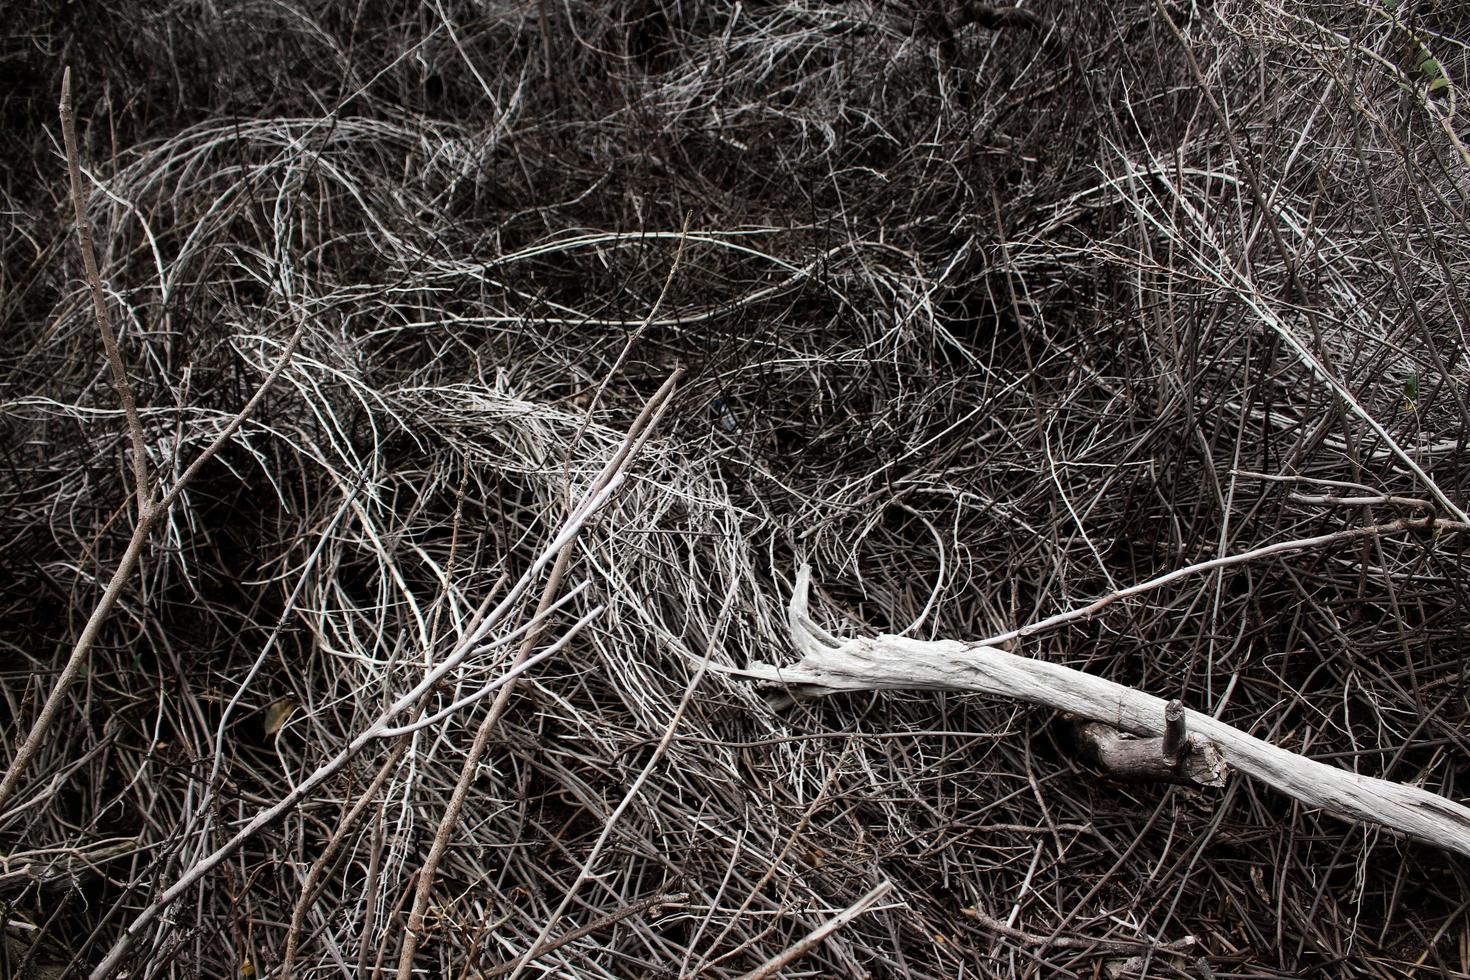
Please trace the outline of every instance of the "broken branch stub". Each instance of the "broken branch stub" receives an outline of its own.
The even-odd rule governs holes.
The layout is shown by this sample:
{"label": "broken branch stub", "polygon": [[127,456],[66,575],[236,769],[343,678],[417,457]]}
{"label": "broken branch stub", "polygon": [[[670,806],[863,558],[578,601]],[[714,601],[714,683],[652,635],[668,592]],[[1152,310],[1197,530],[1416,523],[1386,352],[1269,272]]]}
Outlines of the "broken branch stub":
{"label": "broken branch stub", "polygon": [[[805,565],[799,572],[788,613],[793,642],[802,659],[788,667],[760,664],[733,673],[772,683],[772,700],[779,705],[840,692],[904,689],[954,690],[994,694],[1056,709],[1142,737],[1162,739],[1166,731],[1166,700],[1074,669],[985,646],[949,640],[924,641],[891,635],[841,640],[812,621],[806,610],[810,571]],[[1298,801],[1344,819],[1375,823],[1438,847],[1470,857],[1470,808],[1419,788],[1346,771],[1291,752],[1202,713],[1183,708],[1190,739],[1200,738],[1215,747],[1224,763]]]}
{"label": "broken branch stub", "polygon": [[1138,738],[1099,722],[1085,721],[1073,727],[1079,749],[1112,776],[1128,781],[1173,783],[1187,786],[1220,787],[1225,784],[1230,768],[1213,743],[1196,735],[1186,736],[1183,744],[1171,755],[1168,750],[1167,738]]}
{"label": "broken branch stub", "polygon": [[1164,735],[1160,738],[1138,737],[1101,723],[1067,715],[1080,753],[1097,763],[1112,776],[1127,781],[1174,783],[1189,786],[1220,787],[1225,784],[1230,769],[1213,742],[1187,732],[1184,704],[1177,699],[1167,702],[1164,711]]}

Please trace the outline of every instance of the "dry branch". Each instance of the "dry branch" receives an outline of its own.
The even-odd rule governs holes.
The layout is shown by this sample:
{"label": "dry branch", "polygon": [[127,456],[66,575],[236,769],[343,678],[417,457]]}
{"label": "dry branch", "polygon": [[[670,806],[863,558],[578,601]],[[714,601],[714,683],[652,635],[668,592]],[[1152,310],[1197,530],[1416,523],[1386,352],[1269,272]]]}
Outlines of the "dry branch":
{"label": "dry branch", "polygon": [[[800,700],[839,692],[893,689],[957,690],[994,694],[1061,710],[1140,736],[1164,737],[1166,700],[1068,667],[1005,652],[994,647],[949,640],[925,641],[890,635],[840,640],[814,623],[807,613],[810,567],[801,567],[788,611],[792,640],[803,659],[791,667],[758,664],[738,673],[780,685],[787,697]],[[1470,857],[1470,808],[1421,789],[1347,771],[1314,761],[1265,741],[1203,713],[1185,709],[1189,731],[1212,742],[1228,765],[1303,803],[1342,818],[1382,825],[1433,845]]]}
{"label": "dry branch", "polygon": [[[1121,679],[1149,663],[1148,688],[1335,766],[1450,788],[1466,781],[1466,554],[1446,519],[1464,507],[1469,253],[1458,111],[1470,58],[1448,4],[1166,4],[1175,34],[1152,1],[1019,7],[1047,22],[988,30],[1003,8],[964,2],[573,5],[434,5],[434,12],[282,1],[254,11],[131,18],[134,3],[97,5],[99,17],[50,16],[32,9],[0,191],[0,314],[11,333],[0,370],[0,470],[6,709],[0,824],[13,859],[106,846],[95,834],[138,833],[136,850],[83,881],[12,874],[0,892],[84,976],[141,912],[134,974],[223,975],[294,976],[391,974],[432,840],[516,641],[471,657],[391,719],[358,754],[160,912],[149,911],[167,887],[363,732],[480,624],[565,517],[568,486],[587,487],[652,389],[679,363],[688,378],[631,478],[577,541],[561,623],[608,611],[517,683],[438,863],[415,976],[474,968],[596,977],[743,974],[810,934],[880,880],[895,894],[786,966],[819,976],[1074,973],[1092,945],[1199,937],[1199,954],[1253,974],[1296,975],[1333,948],[1346,975],[1389,961],[1452,962],[1465,865],[1449,852],[1351,870],[1356,835],[1276,793],[1229,794],[1233,861],[1202,874],[1169,832],[1170,807],[1097,811],[1087,782],[1039,774],[1013,723],[1031,710],[1003,697],[867,699],[780,718],[752,690],[699,672],[786,646],[786,601],[771,572],[804,561],[859,589],[894,634],[972,639]],[[46,86],[60,51],[76,64],[79,179],[98,277],[86,276]],[[984,638],[1017,625],[1026,634],[1108,613],[1129,604],[1127,628],[1073,659]],[[99,282],[147,445],[137,453],[95,325]],[[298,352],[244,425],[221,433],[300,325]],[[674,929],[639,914],[584,932],[672,888],[690,895]],[[108,585],[134,531],[136,482],[160,500],[148,539]],[[286,696],[297,710],[265,739],[250,714]],[[1161,741],[1094,730],[1162,768]],[[493,635],[535,609],[538,580]],[[956,919],[968,906],[1025,935]],[[83,80],[102,77],[109,96],[92,106]],[[219,433],[215,461],[187,465]]]}
{"label": "dry branch", "polygon": [[892,882],[885,880],[867,892],[851,905],[831,918],[799,941],[772,957],[755,970],[742,975],[741,980],[760,980],[777,975],[780,971],[818,946],[829,936],[872,907],[892,889]]}
{"label": "dry branch", "polygon": [[[287,813],[320,786],[343,769],[366,745],[397,732],[389,725],[396,717],[416,706],[422,695],[472,655],[484,654],[539,630],[547,617],[581,589],[575,588],[519,628],[490,641],[488,635],[500,626],[557,555],[599,511],[623,482],[622,464],[638,444],[637,433],[632,433],[595,481],[594,486],[566,518],[558,533],[490,614],[410,690],[396,699],[368,726],[272,806],[262,809],[229,839],[194,864],[134,919],[91,975],[94,980],[107,980],[122,964],[135,941],[158,915],[214,870],[252,836]],[[561,638],[535,657],[524,658],[468,698],[456,703],[460,707],[496,692],[512,682],[526,668],[553,653],[603,611],[599,605],[565,630]]]}
{"label": "dry branch", "polygon": [[[497,724],[505,712],[515,685],[508,683],[503,686],[481,722],[461,770],[454,792],[440,819],[429,854],[419,874],[399,961],[398,978],[406,980],[412,975],[414,955],[418,947],[438,867],[448,846],[479,764]],[[677,369],[649,399],[629,430],[626,440],[592,485],[587,494],[596,496],[622,477],[666,409],[680,376]],[[576,541],[574,534],[566,537],[557,554],[532,620],[536,625],[527,629],[511,669],[516,670],[528,663],[548,613],[554,605]]]}
{"label": "dry branch", "polygon": [[54,685],[0,783],[0,812],[8,801],[43,744],[60,711],[66,693],[84,670],[92,647],[138,565],[151,534],[198,472],[213,459],[256,409],[288,365],[303,334],[304,323],[294,332],[276,363],[248,401],[192,461],[167,492],[156,495],[148,477],[143,433],[125,364],[107,316],[101,278],[86,217],[68,67],[64,75],[60,112],[70,180],[70,191],[95,320],[113,376],[131,443],[137,514],[131,538],[100,599],[94,607]]}
{"label": "dry branch", "polygon": [[[1201,786],[1223,786],[1228,775],[1228,767],[1212,743],[1198,736],[1187,736],[1181,748],[1187,747],[1187,751],[1171,754],[1168,733],[1162,738],[1136,738],[1100,722],[1086,722],[1076,726],[1075,733],[1080,749],[1112,775],[1130,781],[1168,782]],[[1182,722],[1184,707],[1179,705],[1180,717]]]}
{"label": "dry branch", "polygon": [[1125,940],[1038,935],[1025,932],[989,915],[979,908],[966,908],[961,912],[987,930],[1002,936],[1024,947],[1052,947],[1079,950],[1094,954],[1107,955],[1126,955],[1141,952],[1158,951],[1170,953],[1187,953],[1198,945],[1198,940],[1191,935],[1169,943],[1154,943]]}
{"label": "dry branch", "polygon": [[126,422],[126,427],[131,446],[131,466],[139,516],[142,520],[151,514],[153,503],[148,474],[145,438],[128,370],[107,313],[105,295],[86,209],[86,199],[83,189],[71,85],[71,69],[64,69],[59,110],[73,207],[80,250],[96,325],[113,378],[113,382]]}

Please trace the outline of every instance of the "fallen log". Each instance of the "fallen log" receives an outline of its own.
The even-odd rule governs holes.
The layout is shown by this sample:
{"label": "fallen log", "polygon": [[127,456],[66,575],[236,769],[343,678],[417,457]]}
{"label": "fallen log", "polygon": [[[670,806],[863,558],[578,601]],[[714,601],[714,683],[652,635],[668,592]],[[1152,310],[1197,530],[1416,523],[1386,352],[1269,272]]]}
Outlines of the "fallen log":
{"label": "fallen log", "polygon": [[[1166,700],[1071,668],[1015,654],[991,646],[948,640],[926,641],[891,635],[841,640],[815,623],[808,614],[809,566],[800,569],[788,611],[792,640],[802,659],[790,666],[760,664],[728,672],[769,683],[773,701],[782,704],[843,692],[902,689],[949,690],[988,693],[1053,708],[1142,737],[1163,739],[1166,734]],[[1350,772],[1291,752],[1202,713],[1185,708],[1184,721],[1191,739],[1205,739],[1227,765],[1302,803],[1347,820],[1370,822],[1449,851],[1470,856],[1470,808],[1419,788]]]}

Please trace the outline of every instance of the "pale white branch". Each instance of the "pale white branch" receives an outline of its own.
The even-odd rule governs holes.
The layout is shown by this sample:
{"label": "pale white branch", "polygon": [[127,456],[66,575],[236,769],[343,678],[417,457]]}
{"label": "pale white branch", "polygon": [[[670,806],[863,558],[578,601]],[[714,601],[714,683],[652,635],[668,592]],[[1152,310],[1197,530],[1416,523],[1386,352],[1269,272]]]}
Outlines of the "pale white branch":
{"label": "pale white branch", "polygon": [[[833,646],[831,634],[812,631],[806,605],[811,571],[805,566],[799,572],[789,612],[792,641],[802,658],[790,667],[759,664],[735,673],[781,685],[781,697],[793,700],[841,692],[889,689],[922,689],[982,692],[1053,708],[1141,736],[1164,736],[1166,700],[1069,667],[1006,652],[992,646],[948,640],[925,641],[892,635],[848,639]],[[1186,710],[1188,732],[1212,743],[1229,766],[1303,803],[1341,818],[1375,823],[1444,849],[1470,856],[1470,808],[1422,789],[1340,769],[1283,749],[1201,712]]]}

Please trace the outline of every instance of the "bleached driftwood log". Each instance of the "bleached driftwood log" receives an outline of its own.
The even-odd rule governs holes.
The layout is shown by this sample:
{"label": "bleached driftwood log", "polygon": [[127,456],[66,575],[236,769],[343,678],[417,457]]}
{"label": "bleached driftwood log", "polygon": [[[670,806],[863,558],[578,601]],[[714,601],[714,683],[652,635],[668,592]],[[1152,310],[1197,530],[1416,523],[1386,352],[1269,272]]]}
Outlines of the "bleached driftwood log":
{"label": "bleached driftwood log", "polygon": [[[778,700],[793,701],[841,692],[887,689],[922,689],[982,692],[1054,708],[1144,737],[1164,736],[1166,700],[1077,670],[982,645],[945,640],[925,641],[889,635],[841,640],[814,623],[806,612],[810,570],[801,568],[788,611],[793,642],[803,659],[789,667],[760,664],[734,673],[779,685]],[[1418,788],[1358,774],[1310,760],[1201,713],[1185,709],[1189,736],[1207,738],[1228,765],[1307,805],[1346,819],[1375,823],[1436,846],[1470,857],[1470,808]]]}

